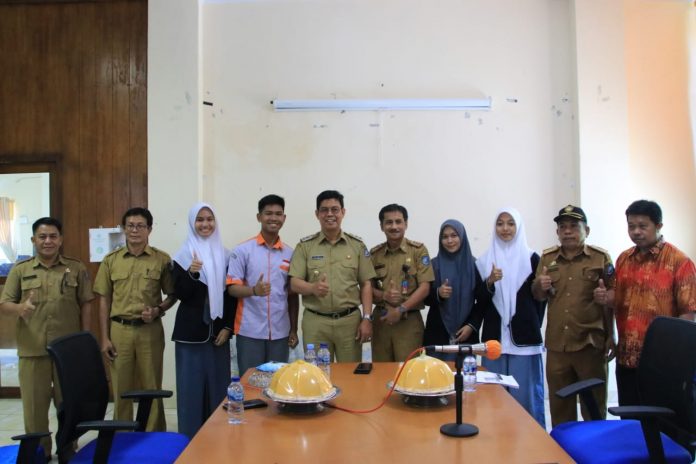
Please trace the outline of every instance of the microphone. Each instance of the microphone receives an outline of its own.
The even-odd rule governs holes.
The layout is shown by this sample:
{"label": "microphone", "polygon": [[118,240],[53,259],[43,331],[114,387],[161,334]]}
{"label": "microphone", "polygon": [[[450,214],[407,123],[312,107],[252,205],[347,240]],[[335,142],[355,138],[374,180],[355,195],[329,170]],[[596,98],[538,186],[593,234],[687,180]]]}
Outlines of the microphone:
{"label": "microphone", "polygon": [[487,359],[494,360],[499,358],[502,350],[500,342],[494,340],[490,340],[484,343],[472,344],[468,345],[464,344],[460,345],[435,345],[425,346],[426,350],[430,349],[431,351],[445,353],[450,353],[469,352],[470,349],[473,355],[478,355],[485,356]]}

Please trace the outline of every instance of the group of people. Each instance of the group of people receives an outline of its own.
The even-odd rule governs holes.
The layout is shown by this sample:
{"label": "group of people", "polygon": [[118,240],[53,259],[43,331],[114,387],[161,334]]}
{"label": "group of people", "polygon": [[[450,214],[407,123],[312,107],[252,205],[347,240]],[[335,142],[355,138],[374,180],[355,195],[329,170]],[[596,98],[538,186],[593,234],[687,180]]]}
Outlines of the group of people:
{"label": "group of people", "polygon": [[[644,200],[633,202],[626,211],[629,236],[636,246],[622,253],[615,268],[606,250],[584,243],[590,231],[584,210],[569,204],[554,218],[559,244],[538,254],[528,246],[523,219],[515,208],[503,208],[494,216],[491,246],[477,259],[473,256],[463,223],[450,218],[440,226],[437,256],[431,259],[425,244],[405,238],[409,219],[406,207],[396,204],[385,205],[377,216],[386,241],[369,250],[360,238],[341,229],[345,211],[343,194],[331,189],[317,195],[315,214],[321,230],[300,240],[293,251],[278,235],[286,219],[284,198],[267,194],[258,203],[259,233],[229,251],[222,244],[220,223],[211,204],[198,203],[189,210],[187,238],[172,260],[168,254],[148,244],[154,218],[146,208],[131,208],[121,218],[127,244],[105,256],[92,286],[86,268],[77,260],[61,255],[62,225],[54,218],[39,218],[32,227],[36,256],[13,266],[0,299],[0,311],[16,315],[20,381],[27,432],[48,430],[49,400],[60,401],[60,389],[45,348],[56,337],[90,327],[91,303],[98,294],[100,344],[111,369],[116,419],[132,420],[132,401],[119,398],[121,393],[135,388],[160,389],[162,384],[164,333],[161,318],[179,300],[172,338],[175,343],[178,431],[192,437],[223,398],[230,376],[229,338],[234,334],[240,373],[268,361],[288,361],[289,350],[298,344],[299,294],[303,302],[302,332],[304,344],[327,343],[333,358],[342,363],[362,360],[362,343],[371,342],[373,361],[403,361],[421,346],[501,341],[503,355],[498,360],[482,360],[488,370],[515,377],[521,387],[509,391],[540,424],[545,427],[543,353],[547,352],[546,377],[551,392],[575,381],[591,377],[607,379],[607,361],[618,353],[616,373],[620,404],[637,403],[636,369],[646,328],[657,315],[694,318],[696,311],[696,268],[691,260],[661,237],[662,213],[657,203]],[[549,395],[553,425],[576,419],[576,401]],[[161,400],[154,403],[146,430],[166,429]],[[606,388],[595,393],[601,412],[606,412]],[[548,303],[546,335],[540,332]],[[428,305],[430,309],[425,324],[420,311]],[[50,455],[51,439],[43,440],[44,450]],[[614,337],[614,319],[618,328],[618,347]]]}

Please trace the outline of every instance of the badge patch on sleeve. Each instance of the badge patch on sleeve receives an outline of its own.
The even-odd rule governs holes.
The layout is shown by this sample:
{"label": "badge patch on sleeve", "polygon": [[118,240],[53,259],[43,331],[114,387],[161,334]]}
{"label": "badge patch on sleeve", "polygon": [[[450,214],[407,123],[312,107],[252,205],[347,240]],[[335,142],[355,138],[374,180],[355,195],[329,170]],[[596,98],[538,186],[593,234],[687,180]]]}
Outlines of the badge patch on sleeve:
{"label": "badge patch on sleeve", "polygon": [[613,265],[612,264],[608,264],[605,269],[605,275],[608,277],[612,276],[615,272],[615,269]]}
{"label": "badge patch on sleeve", "polygon": [[422,265],[426,266],[430,265],[430,259],[428,255],[426,255],[421,258]]}

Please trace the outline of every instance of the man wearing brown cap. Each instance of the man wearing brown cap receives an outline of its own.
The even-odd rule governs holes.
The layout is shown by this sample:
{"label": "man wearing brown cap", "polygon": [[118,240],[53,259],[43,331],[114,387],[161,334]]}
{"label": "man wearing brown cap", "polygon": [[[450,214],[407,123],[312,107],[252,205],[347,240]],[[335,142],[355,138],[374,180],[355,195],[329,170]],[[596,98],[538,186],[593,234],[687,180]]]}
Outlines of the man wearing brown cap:
{"label": "man wearing brown cap", "polygon": [[[557,390],[577,381],[592,378],[607,380],[607,363],[614,355],[614,342],[612,312],[606,308],[607,299],[613,298],[614,280],[614,267],[607,251],[584,243],[590,231],[584,211],[579,207],[568,205],[560,210],[554,220],[557,224],[557,234],[560,244],[544,250],[537,269],[532,291],[536,300],[548,300],[548,311],[545,341],[547,352],[546,376],[549,388],[550,409],[553,426],[569,421],[577,420],[576,398],[561,399],[554,394]],[[593,391],[602,417],[606,417],[606,402],[607,392],[606,385]],[[590,419],[583,406],[582,411],[583,418]]]}

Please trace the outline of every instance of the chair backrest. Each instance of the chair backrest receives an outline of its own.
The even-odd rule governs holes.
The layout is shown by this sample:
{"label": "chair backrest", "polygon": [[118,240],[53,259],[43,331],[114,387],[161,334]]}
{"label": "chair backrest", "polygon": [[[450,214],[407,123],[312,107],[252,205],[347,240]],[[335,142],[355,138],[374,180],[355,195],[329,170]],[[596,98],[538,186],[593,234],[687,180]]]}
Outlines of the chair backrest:
{"label": "chair backrest", "polygon": [[694,393],[694,376],[696,372],[696,323],[682,319],[665,317],[658,317],[651,323],[646,334],[637,372],[641,403],[646,405],[666,407],[676,411],[676,416],[670,419],[664,431],[677,441],[684,444],[683,432],[696,435],[696,407]]}
{"label": "chair backrest", "polygon": [[83,421],[103,420],[105,415],[108,402],[109,390],[101,353],[98,342],[90,332],[80,332],[55,339],[48,345],[47,350],[55,364],[62,393],[62,402],[58,407],[59,427],[56,436],[57,448],[61,449],[68,446],[83,433],[76,430],[76,425]]}

